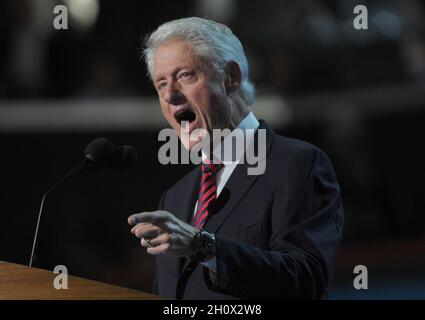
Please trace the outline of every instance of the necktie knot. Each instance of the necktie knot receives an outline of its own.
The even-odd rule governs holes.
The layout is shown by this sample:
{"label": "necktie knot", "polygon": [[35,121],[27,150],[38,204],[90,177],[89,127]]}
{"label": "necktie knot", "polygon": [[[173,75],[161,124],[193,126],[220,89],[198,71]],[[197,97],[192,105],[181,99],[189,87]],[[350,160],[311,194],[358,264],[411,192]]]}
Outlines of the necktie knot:
{"label": "necktie knot", "polygon": [[216,174],[220,169],[224,167],[225,166],[221,163],[219,163],[215,164],[208,161],[209,162],[205,161],[204,162],[202,165],[202,172],[210,172],[214,174]]}

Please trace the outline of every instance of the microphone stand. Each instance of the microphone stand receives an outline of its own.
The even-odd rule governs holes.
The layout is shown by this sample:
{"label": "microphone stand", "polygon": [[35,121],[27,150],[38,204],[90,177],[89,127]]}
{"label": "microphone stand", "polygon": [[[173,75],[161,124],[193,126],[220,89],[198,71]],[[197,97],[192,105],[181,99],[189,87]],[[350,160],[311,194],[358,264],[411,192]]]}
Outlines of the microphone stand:
{"label": "microphone stand", "polygon": [[35,254],[37,247],[38,241],[38,235],[41,219],[42,214],[45,200],[48,194],[54,191],[69,179],[82,171],[93,164],[93,161],[87,157],[69,172],[46,192],[43,195],[40,206],[35,232],[32,248],[30,260],[29,267],[32,267],[33,262],[36,257]]}
{"label": "microphone stand", "polygon": [[122,146],[114,150],[113,144],[106,138],[98,138],[90,143],[86,148],[84,154],[84,160],[81,162],[69,172],[60,180],[43,194],[38,215],[37,221],[30,259],[29,267],[32,267],[34,259],[36,258],[35,254],[37,250],[39,228],[40,230],[41,219],[45,201],[47,195],[54,191],[72,177],[87,170],[99,170],[105,168],[109,168],[115,170],[122,170],[127,168],[137,160],[137,150],[132,146]]}

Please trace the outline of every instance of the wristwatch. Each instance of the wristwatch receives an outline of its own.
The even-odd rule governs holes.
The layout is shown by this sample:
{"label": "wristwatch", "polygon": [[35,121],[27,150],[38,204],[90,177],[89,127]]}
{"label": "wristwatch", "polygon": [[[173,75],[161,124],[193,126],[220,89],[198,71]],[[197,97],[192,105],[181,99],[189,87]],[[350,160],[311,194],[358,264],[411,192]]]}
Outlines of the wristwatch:
{"label": "wristwatch", "polygon": [[191,243],[194,253],[190,258],[196,260],[200,262],[204,262],[209,260],[216,255],[216,242],[215,235],[211,233],[205,231],[201,230],[196,233],[192,239]]}

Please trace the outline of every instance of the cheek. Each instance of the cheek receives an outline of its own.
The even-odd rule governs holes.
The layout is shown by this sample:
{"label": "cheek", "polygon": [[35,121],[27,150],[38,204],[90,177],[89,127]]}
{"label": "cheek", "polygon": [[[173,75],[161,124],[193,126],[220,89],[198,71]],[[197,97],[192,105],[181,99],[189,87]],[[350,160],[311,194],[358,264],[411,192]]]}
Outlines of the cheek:
{"label": "cheek", "polygon": [[215,108],[216,100],[214,96],[209,88],[204,87],[196,91],[196,93],[192,95],[193,99],[193,103],[200,113],[210,117]]}
{"label": "cheek", "polygon": [[161,110],[163,114],[163,115],[169,124],[172,125],[172,119],[171,112],[169,106],[164,103],[161,103]]}
{"label": "cheek", "polygon": [[228,111],[229,113],[227,99],[225,92],[223,92],[219,86],[215,86],[210,89],[209,94],[209,111],[210,117],[214,123],[214,125],[219,126],[223,125],[224,119],[227,119]]}

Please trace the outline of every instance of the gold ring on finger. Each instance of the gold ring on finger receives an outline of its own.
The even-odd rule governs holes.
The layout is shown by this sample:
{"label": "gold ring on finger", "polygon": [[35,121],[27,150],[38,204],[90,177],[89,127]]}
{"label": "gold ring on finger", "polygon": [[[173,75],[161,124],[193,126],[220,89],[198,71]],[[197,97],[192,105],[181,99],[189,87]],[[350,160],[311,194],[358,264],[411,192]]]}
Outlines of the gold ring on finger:
{"label": "gold ring on finger", "polygon": [[147,247],[153,247],[153,246],[150,241],[152,240],[149,238],[145,238],[146,244],[147,242]]}

